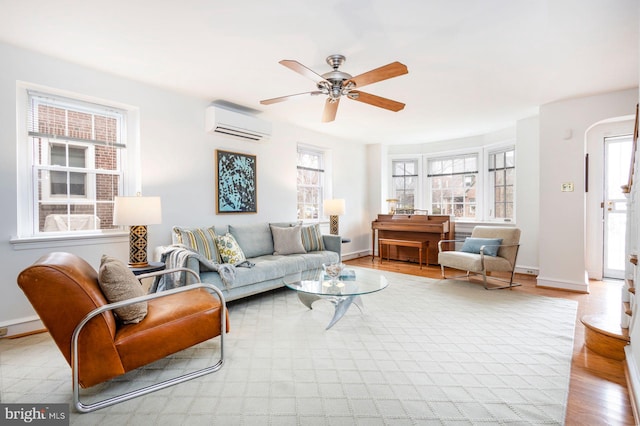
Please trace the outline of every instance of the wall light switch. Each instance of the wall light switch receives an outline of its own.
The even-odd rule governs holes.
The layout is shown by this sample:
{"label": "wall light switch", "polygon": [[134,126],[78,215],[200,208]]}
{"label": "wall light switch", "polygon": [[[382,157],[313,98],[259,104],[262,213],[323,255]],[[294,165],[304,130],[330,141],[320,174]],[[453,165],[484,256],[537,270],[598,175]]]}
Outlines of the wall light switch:
{"label": "wall light switch", "polygon": [[573,182],[564,182],[566,183],[562,183],[561,190],[563,192],[573,192],[574,190],[574,186]]}

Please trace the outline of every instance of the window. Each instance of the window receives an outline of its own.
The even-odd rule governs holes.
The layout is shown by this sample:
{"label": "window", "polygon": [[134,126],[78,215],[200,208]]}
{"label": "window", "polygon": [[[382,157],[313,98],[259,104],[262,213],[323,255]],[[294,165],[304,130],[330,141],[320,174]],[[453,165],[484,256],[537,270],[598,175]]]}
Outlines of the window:
{"label": "window", "polygon": [[324,179],[324,156],[323,152],[309,148],[298,146],[297,155],[297,216],[298,220],[319,220],[322,214],[322,210]]}
{"label": "window", "polygon": [[411,212],[414,210],[416,202],[416,193],[418,185],[418,160],[414,159],[410,160],[392,160],[392,198],[398,199],[396,209],[396,213]]}
{"label": "window", "polygon": [[478,166],[478,154],[474,153],[449,157],[429,159],[428,164],[428,176],[431,186],[431,206],[430,210],[432,214],[453,215],[457,218],[476,219]]}
{"label": "window", "polygon": [[511,148],[503,151],[489,153],[489,165],[488,169],[490,186],[493,190],[492,192],[493,200],[491,204],[493,207],[489,213],[491,218],[512,220],[514,217],[515,168],[515,149]]}
{"label": "window", "polygon": [[123,165],[126,143],[126,111],[47,93],[27,90],[27,154],[28,172],[23,169],[29,190],[28,200],[24,204],[29,206],[30,223],[22,226],[22,235],[36,235],[55,232],[97,231],[116,228],[113,224],[113,199],[123,192]]}

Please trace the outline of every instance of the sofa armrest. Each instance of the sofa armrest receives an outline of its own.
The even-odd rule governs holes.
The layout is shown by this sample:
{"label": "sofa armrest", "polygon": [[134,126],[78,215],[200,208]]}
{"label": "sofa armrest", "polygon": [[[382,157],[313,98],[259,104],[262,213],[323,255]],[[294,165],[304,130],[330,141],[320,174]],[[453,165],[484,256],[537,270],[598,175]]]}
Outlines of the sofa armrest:
{"label": "sofa armrest", "polygon": [[341,258],[341,251],[342,237],[338,235],[326,234],[322,235],[323,241],[324,247],[325,245],[325,250],[336,252]]}

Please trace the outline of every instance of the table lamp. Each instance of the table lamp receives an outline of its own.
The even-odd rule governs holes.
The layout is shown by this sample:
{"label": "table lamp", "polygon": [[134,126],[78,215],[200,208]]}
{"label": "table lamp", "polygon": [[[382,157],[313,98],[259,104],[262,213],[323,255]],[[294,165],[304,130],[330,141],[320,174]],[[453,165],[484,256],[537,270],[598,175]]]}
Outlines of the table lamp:
{"label": "table lamp", "polygon": [[147,256],[147,225],[156,224],[161,224],[161,204],[160,197],[129,196],[129,197],[116,196],[114,199],[114,217],[113,221],[114,225],[125,226],[129,225],[129,267],[143,267],[148,265]]}
{"label": "table lamp", "polygon": [[324,200],[323,205],[323,209],[325,214],[330,216],[330,234],[339,235],[339,216],[345,213],[345,199],[331,199],[329,200]]}

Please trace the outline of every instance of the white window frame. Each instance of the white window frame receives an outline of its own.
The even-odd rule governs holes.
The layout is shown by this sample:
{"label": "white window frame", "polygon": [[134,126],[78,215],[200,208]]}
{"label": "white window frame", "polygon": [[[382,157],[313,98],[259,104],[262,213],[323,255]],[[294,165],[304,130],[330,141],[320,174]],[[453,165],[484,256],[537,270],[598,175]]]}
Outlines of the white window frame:
{"label": "white window frame", "polygon": [[[429,160],[434,159],[476,154],[478,159],[478,171],[476,210],[476,219],[456,218],[457,222],[480,223],[516,223],[517,201],[516,195],[517,187],[517,148],[514,140],[506,140],[499,143],[467,149],[449,150],[424,154],[404,155],[396,154],[388,156],[388,193],[391,198],[394,194],[393,181],[393,161],[402,160],[419,160],[419,178],[416,199],[416,208],[423,208],[429,210],[429,214],[434,214],[431,210],[432,200],[431,182],[428,176]],[[493,213],[494,189],[489,174],[489,155],[494,153],[507,151],[514,150],[516,173],[516,181],[514,186],[513,215],[512,219],[494,218]]]}
{"label": "white window frame", "polygon": [[[484,186],[483,185],[484,180],[483,167],[484,162],[482,149],[470,149],[466,150],[459,150],[433,153],[425,157],[423,174],[427,189],[425,196],[427,199],[426,206],[427,204],[430,214],[433,214],[431,207],[432,207],[432,180],[428,177],[429,173],[428,169],[431,160],[445,159],[472,155],[476,156],[478,169],[476,187],[476,191],[482,191]],[[483,195],[479,196],[476,194],[476,218],[456,218],[456,221],[461,222],[469,221],[470,222],[482,221],[483,203]]]}
{"label": "white window frame", "polygon": [[9,240],[15,249],[27,249],[39,247],[54,247],[87,243],[120,242],[123,236],[127,235],[126,230],[103,230],[56,232],[54,236],[40,231],[36,220],[37,196],[34,192],[32,165],[35,157],[29,140],[28,129],[28,113],[29,91],[36,91],[71,99],[80,103],[91,103],[124,111],[126,127],[123,131],[123,139],[126,143],[126,149],[119,150],[121,169],[121,195],[133,195],[141,191],[139,128],[139,108],[109,100],[21,81],[16,82],[17,126],[17,235]]}
{"label": "white window frame", "polygon": [[391,155],[388,162],[389,172],[389,178],[388,191],[389,197],[385,198],[396,198],[395,189],[393,183],[393,163],[399,161],[417,161],[417,180],[416,193],[414,197],[414,209],[423,210],[427,210],[428,206],[425,202],[423,178],[423,155]]}
{"label": "white window frame", "polygon": [[[515,143],[511,142],[490,146],[485,148],[485,160],[483,166],[487,177],[486,181],[487,181],[485,189],[486,209],[484,210],[486,222],[515,223],[516,221],[516,213],[517,172],[517,152]],[[514,150],[514,167],[516,171],[514,179],[513,210],[513,218],[496,218],[494,210],[495,194],[495,189],[494,182],[492,175],[489,171],[489,159],[492,154],[495,154]]]}
{"label": "white window frame", "polygon": [[[327,150],[314,146],[298,143],[296,149],[296,180],[297,178],[297,173],[299,165],[297,164],[298,152],[306,152],[320,156],[321,160],[322,178],[319,186],[320,188],[320,194],[318,207],[318,215],[316,219],[302,219],[298,218],[296,213],[297,220],[301,220],[305,223],[321,223],[325,218],[323,207],[323,200],[329,196],[327,188],[329,188],[328,182],[329,171],[330,167],[329,154]],[[298,204],[298,188],[296,184],[296,211]]]}

